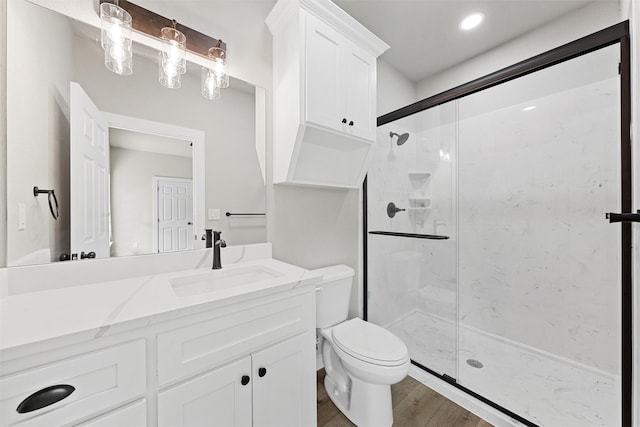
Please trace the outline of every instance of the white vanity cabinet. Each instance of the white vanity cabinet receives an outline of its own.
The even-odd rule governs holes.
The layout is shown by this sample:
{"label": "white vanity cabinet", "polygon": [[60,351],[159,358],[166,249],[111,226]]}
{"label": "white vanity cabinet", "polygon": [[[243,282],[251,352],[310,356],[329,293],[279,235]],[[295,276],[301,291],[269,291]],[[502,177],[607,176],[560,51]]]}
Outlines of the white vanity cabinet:
{"label": "white vanity cabinet", "polygon": [[274,182],[342,188],[359,188],[365,175],[372,146],[376,141],[376,58],[389,48],[386,44],[329,0],[280,0],[266,19],[274,39]]}
{"label": "white vanity cabinet", "polygon": [[255,353],[186,382],[159,393],[158,398],[158,423],[159,427],[204,426],[278,426],[283,427],[310,426],[315,424],[315,411],[307,403],[315,400],[313,371],[315,366],[309,364],[314,356],[313,347],[308,344],[314,340],[313,333],[305,333]]}
{"label": "white vanity cabinet", "polygon": [[[132,326],[113,324],[80,333],[78,338],[67,337],[39,342],[0,355],[0,426],[128,426],[314,426],[316,421],[315,377],[315,291],[312,285],[292,282],[279,290],[238,296],[215,304],[196,304],[187,308],[140,320]],[[38,390],[59,384],[72,386],[76,389],[63,400],[27,413],[18,413],[17,408],[23,400]]]}

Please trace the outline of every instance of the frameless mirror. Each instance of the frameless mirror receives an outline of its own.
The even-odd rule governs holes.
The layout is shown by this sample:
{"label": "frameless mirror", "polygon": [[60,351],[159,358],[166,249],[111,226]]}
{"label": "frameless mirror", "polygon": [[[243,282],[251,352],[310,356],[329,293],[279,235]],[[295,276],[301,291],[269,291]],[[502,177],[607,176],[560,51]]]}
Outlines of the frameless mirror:
{"label": "frameless mirror", "polygon": [[[118,76],[105,68],[99,29],[23,0],[7,3],[7,266],[34,264],[87,257],[101,258],[204,248],[201,238],[205,228],[221,229],[229,245],[266,242],[264,140],[255,129],[261,118],[256,115],[256,92],[261,89],[234,79],[218,101],[207,100],[200,95],[200,66],[189,64],[180,89],[167,89],[158,83],[157,52],[146,46],[134,45],[134,75]],[[34,186],[44,190],[52,190],[55,198],[49,193],[34,195]],[[234,212],[258,214],[234,216]],[[59,211],[58,220],[51,214]]]}

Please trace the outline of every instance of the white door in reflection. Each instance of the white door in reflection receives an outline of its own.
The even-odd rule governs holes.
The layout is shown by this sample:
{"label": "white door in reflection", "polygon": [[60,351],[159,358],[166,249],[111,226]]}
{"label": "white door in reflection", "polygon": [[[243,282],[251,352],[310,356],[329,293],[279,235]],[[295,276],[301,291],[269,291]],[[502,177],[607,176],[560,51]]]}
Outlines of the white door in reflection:
{"label": "white door in reflection", "polygon": [[157,252],[168,252],[193,249],[194,245],[193,230],[193,212],[192,179],[186,179],[158,177],[154,177],[157,200]]}
{"label": "white door in reflection", "polygon": [[110,254],[109,243],[109,130],[108,125],[102,114],[80,85],[70,81],[70,107],[71,111],[70,128],[70,174],[71,202],[70,206],[71,220],[70,241],[72,254],[77,254],[95,252],[97,258],[108,258]]}

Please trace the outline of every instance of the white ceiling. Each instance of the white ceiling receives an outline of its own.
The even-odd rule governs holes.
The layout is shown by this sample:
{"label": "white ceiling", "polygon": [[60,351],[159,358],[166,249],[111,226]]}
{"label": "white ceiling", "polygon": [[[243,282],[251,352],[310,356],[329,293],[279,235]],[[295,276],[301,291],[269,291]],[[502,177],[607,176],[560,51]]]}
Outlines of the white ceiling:
{"label": "white ceiling", "polygon": [[[592,2],[617,2],[621,0],[332,0],[339,6],[390,45],[390,49],[381,58],[415,83],[529,32],[566,14],[574,11]],[[259,41],[269,36],[264,20],[277,0],[135,0],[136,3],[181,22],[188,22],[192,28],[230,42],[232,57],[234,43],[244,45],[243,56],[263,56],[266,61],[271,54]],[[458,30],[458,24],[463,17],[474,11],[482,11],[486,16],[484,23],[476,29],[465,33]]]}
{"label": "white ceiling", "polygon": [[[332,0],[392,47],[381,57],[414,83],[498,46],[528,32],[565,14],[580,8],[593,1],[620,1],[616,0]],[[230,43],[254,42],[269,33],[265,29],[264,20],[277,0],[138,0],[139,4],[180,21],[189,22],[193,28],[223,39],[231,37]],[[473,11],[480,11],[486,14],[485,22],[475,30],[465,33],[458,30],[459,21]],[[256,55],[269,55],[267,51],[250,52]],[[243,30],[238,33],[239,26]]]}
{"label": "white ceiling", "polygon": [[[582,7],[595,0],[333,0],[338,5],[388,44],[390,48],[381,58],[415,83],[511,40],[559,17]],[[474,30],[463,32],[457,28],[461,19],[473,12],[485,13],[485,21]]]}

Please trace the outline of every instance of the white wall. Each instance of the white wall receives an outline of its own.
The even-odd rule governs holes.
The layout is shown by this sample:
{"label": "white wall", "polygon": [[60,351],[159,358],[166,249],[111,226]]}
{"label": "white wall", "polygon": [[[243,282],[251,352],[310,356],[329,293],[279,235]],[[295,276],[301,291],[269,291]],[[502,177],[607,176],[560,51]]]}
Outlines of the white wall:
{"label": "white wall", "polygon": [[6,178],[6,83],[6,0],[0,0],[0,268],[6,267],[6,244],[7,240],[6,219],[6,190],[7,192]]}
{"label": "white wall", "polygon": [[152,185],[154,176],[192,179],[192,159],[187,157],[110,147],[110,175],[112,241],[111,256],[125,256],[154,253],[154,235],[157,231],[157,224],[153,223],[154,198]]}
{"label": "white wall", "polygon": [[403,107],[417,100],[416,86],[408,80],[390,64],[383,60],[377,60],[377,112],[378,116],[382,115]]}
{"label": "white wall", "polygon": [[[59,160],[68,158],[68,84],[71,74],[72,41],[71,32],[64,18],[51,18],[48,12],[27,2],[10,1],[8,5],[7,40],[7,57],[11,59],[7,65],[7,158],[12,159],[7,164],[7,264],[11,265],[47,261],[56,258],[69,247],[64,237],[69,226],[68,206],[69,194],[68,182],[65,178],[67,168]],[[51,216],[45,194],[34,199],[32,190],[34,186],[46,189],[54,188],[60,204],[61,216],[57,222]],[[26,227],[23,231],[17,228],[19,202],[26,206]],[[56,35],[56,50],[47,48],[52,34]]]}

